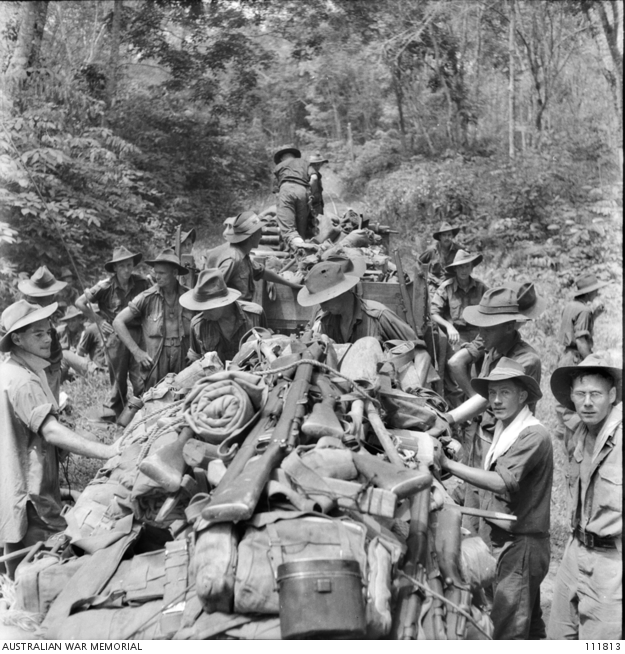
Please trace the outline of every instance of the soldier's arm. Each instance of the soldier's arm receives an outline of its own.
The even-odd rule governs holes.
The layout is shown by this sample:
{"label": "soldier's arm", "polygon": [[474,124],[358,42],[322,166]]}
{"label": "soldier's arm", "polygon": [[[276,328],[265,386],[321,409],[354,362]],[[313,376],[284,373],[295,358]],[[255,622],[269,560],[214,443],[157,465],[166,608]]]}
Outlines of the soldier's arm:
{"label": "soldier's arm", "polygon": [[470,384],[470,369],[473,359],[470,352],[465,347],[454,354],[449,360],[447,365],[452,378],[469,397],[477,394],[472,388]]}
{"label": "soldier's arm", "polygon": [[48,443],[71,453],[93,458],[102,459],[109,459],[117,453],[115,445],[92,441],[74,432],[63,425],[53,416],[49,415],[44,421],[39,429],[42,436]]}
{"label": "soldier's arm", "polygon": [[273,282],[284,285],[297,290],[301,289],[302,285],[296,283],[288,280],[282,277],[274,271],[266,268],[265,267],[262,277],[265,281]]}
{"label": "soldier's arm", "polygon": [[113,333],[113,328],[102,316],[95,313],[91,308],[85,294],[81,294],[77,299],[75,303],[76,307],[88,318],[97,323],[105,334]]}
{"label": "soldier's arm", "polygon": [[592,349],[589,340],[587,336],[582,336],[575,339],[577,349],[584,359],[592,353]]}
{"label": "soldier's arm", "polygon": [[135,317],[131,309],[127,307],[118,314],[113,323],[113,327],[122,342],[128,349],[136,360],[143,368],[150,368],[153,364],[151,357],[143,350],[139,347],[132,337],[126,325],[129,322]]}

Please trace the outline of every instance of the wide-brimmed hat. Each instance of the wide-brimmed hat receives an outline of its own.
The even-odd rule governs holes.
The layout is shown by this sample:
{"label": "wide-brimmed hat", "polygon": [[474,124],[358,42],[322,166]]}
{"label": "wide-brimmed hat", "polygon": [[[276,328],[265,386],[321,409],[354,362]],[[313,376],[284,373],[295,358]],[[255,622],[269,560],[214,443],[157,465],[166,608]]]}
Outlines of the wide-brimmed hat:
{"label": "wide-brimmed hat", "polygon": [[67,322],[75,318],[80,318],[85,319],[85,315],[74,306],[69,306],[66,310],[64,315],[58,320],[62,322]]}
{"label": "wide-brimmed hat", "polygon": [[337,253],[322,257],[324,261],[338,263],[342,266],[343,272],[347,275],[356,276],[360,278],[366,271],[366,261],[364,257],[359,257],[355,256],[350,258],[345,254],[335,254]]}
{"label": "wide-brimmed hat", "polygon": [[535,319],[544,312],[547,306],[547,302],[545,298],[541,297],[537,294],[535,286],[533,282],[518,283],[510,281],[503,285],[512,289],[517,295],[517,299],[519,307],[519,312],[529,319]]}
{"label": "wide-brimmed hat", "polygon": [[262,228],[263,224],[257,214],[253,211],[246,211],[239,214],[235,217],[227,218],[224,222],[225,228],[223,235],[226,240],[232,243],[237,243],[245,240]]}
{"label": "wide-brimmed hat", "polygon": [[180,242],[181,244],[185,242],[186,240],[190,238],[193,244],[195,241],[197,236],[195,228],[193,228],[190,230],[185,232],[181,232],[180,238]]}
{"label": "wide-brimmed hat", "polygon": [[25,295],[31,297],[45,297],[56,294],[62,290],[67,286],[67,282],[57,280],[44,264],[36,270],[29,278],[21,280],[18,284],[18,290]]}
{"label": "wide-brimmed hat", "polygon": [[178,257],[175,253],[173,249],[169,248],[165,248],[159,253],[155,259],[144,262],[153,267],[156,263],[165,263],[170,264],[176,266],[178,270],[178,274],[183,275],[189,273],[188,269],[182,266]]}
{"label": "wide-brimmed hat", "polygon": [[452,237],[458,234],[460,230],[460,226],[453,226],[444,220],[441,224],[438,230],[433,233],[433,237],[435,240],[439,240],[440,234],[448,232],[452,232]]}
{"label": "wide-brimmed hat", "polygon": [[609,282],[600,282],[595,275],[591,273],[584,273],[575,280],[576,289],[573,294],[575,298],[603,287],[609,284]]}
{"label": "wide-brimmed hat", "polygon": [[195,287],[182,295],[179,300],[181,305],[185,308],[192,310],[200,311],[219,308],[231,304],[241,296],[241,292],[227,287],[222,274],[217,268],[207,269],[200,272]]}
{"label": "wide-brimmed hat", "polygon": [[329,160],[325,158],[321,155],[320,151],[318,151],[313,155],[308,160],[310,164],[321,164],[328,163]]}
{"label": "wide-brimmed hat", "polygon": [[143,255],[140,253],[131,253],[125,246],[121,246],[114,249],[112,259],[104,263],[105,269],[109,272],[114,272],[114,264],[132,259],[134,267],[141,261]]}
{"label": "wide-brimmed hat", "polygon": [[472,264],[473,267],[477,266],[483,260],[483,256],[480,254],[472,254],[464,250],[460,249],[456,252],[453,262],[449,264],[445,268],[447,272],[454,273],[454,268],[465,264]]}
{"label": "wide-brimmed hat", "polygon": [[506,286],[496,288],[487,290],[481,298],[479,305],[475,306],[469,306],[464,309],[462,316],[465,321],[473,325],[480,327],[488,327],[514,321],[525,322],[528,318],[519,311],[519,306],[516,292],[512,289]]}
{"label": "wide-brimmed hat", "polygon": [[616,403],[622,399],[622,356],[618,356],[616,352],[606,351],[592,353],[576,366],[564,366],[556,369],[551,376],[550,384],[553,395],[560,404],[575,412],[575,407],[570,395],[573,381],[582,371],[587,374],[599,373],[608,375],[613,378],[616,389]]}
{"label": "wide-brimmed hat", "polygon": [[74,275],[72,271],[69,267],[62,267],[59,277],[61,280],[67,277],[69,277],[73,278]]}
{"label": "wide-brimmed hat", "polygon": [[327,301],[342,294],[355,286],[361,280],[355,275],[346,275],[343,270],[343,264],[338,262],[328,262],[324,261],[317,264],[309,271],[305,281],[305,286],[298,292],[297,301],[302,306],[313,306]]}
{"label": "wide-brimmed hat", "polygon": [[273,156],[274,163],[277,165],[280,161],[281,156],[286,153],[291,153],[297,158],[301,158],[301,151],[293,145],[285,145],[276,150]]}
{"label": "wide-brimmed hat", "polygon": [[494,368],[487,377],[479,377],[471,379],[471,387],[478,393],[484,397],[488,398],[489,382],[501,381],[513,379],[522,384],[529,394],[528,403],[534,402],[542,397],[542,394],[539,383],[532,377],[526,374],[522,366],[517,362],[507,357],[502,357]]}
{"label": "wide-brimmed hat", "polygon": [[19,300],[6,308],[2,313],[0,320],[4,332],[0,340],[0,352],[6,352],[10,350],[12,342],[10,335],[16,331],[28,325],[44,319],[48,318],[55,313],[59,304],[55,302],[45,307],[30,303],[25,300]]}

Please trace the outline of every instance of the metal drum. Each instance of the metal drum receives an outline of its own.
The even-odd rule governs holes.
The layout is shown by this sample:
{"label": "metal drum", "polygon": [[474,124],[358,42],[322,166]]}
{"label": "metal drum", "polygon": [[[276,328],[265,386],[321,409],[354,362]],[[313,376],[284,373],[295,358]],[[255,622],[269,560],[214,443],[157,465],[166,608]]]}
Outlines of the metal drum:
{"label": "metal drum", "polygon": [[365,605],[361,572],[359,562],[349,559],[310,559],[285,563],[278,566],[277,577],[279,588],[280,621],[282,639],[351,639],[364,638],[366,629]]}

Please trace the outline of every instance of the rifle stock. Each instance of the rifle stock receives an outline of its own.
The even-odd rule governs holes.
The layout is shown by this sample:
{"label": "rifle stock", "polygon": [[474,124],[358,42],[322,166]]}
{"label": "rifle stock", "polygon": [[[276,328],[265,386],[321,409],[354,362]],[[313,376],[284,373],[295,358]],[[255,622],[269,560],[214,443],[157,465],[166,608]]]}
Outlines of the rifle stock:
{"label": "rifle stock", "polygon": [[[248,458],[244,461],[237,455],[218,486],[212,501],[202,510],[202,518],[212,522],[238,521],[250,519],[253,514],[263,489],[272,471],[286,455],[298,438],[302,420],[306,410],[307,396],[313,369],[312,363],[303,363],[298,367],[293,381],[284,400],[282,412],[273,430],[268,446],[260,456],[252,461]],[[324,349],[322,343],[313,343],[305,354],[304,358],[320,359]],[[235,470],[231,471],[236,462]]]}

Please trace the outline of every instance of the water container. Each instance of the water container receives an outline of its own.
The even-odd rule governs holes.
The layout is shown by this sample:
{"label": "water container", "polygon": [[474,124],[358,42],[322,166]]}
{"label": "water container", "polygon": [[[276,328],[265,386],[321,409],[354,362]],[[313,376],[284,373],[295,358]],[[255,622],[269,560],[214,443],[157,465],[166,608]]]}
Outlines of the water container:
{"label": "water container", "polygon": [[283,639],[351,639],[364,638],[366,629],[365,605],[361,572],[359,562],[349,559],[309,559],[284,563],[278,566],[277,575],[279,590],[280,618],[281,635]]}
{"label": "water container", "polygon": [[123,427],[127,427],[130,423],[136,414],[144,405],[143,401],[135,396],[129,399],[125,407],[120,415],[117,420],[117,424]]}

